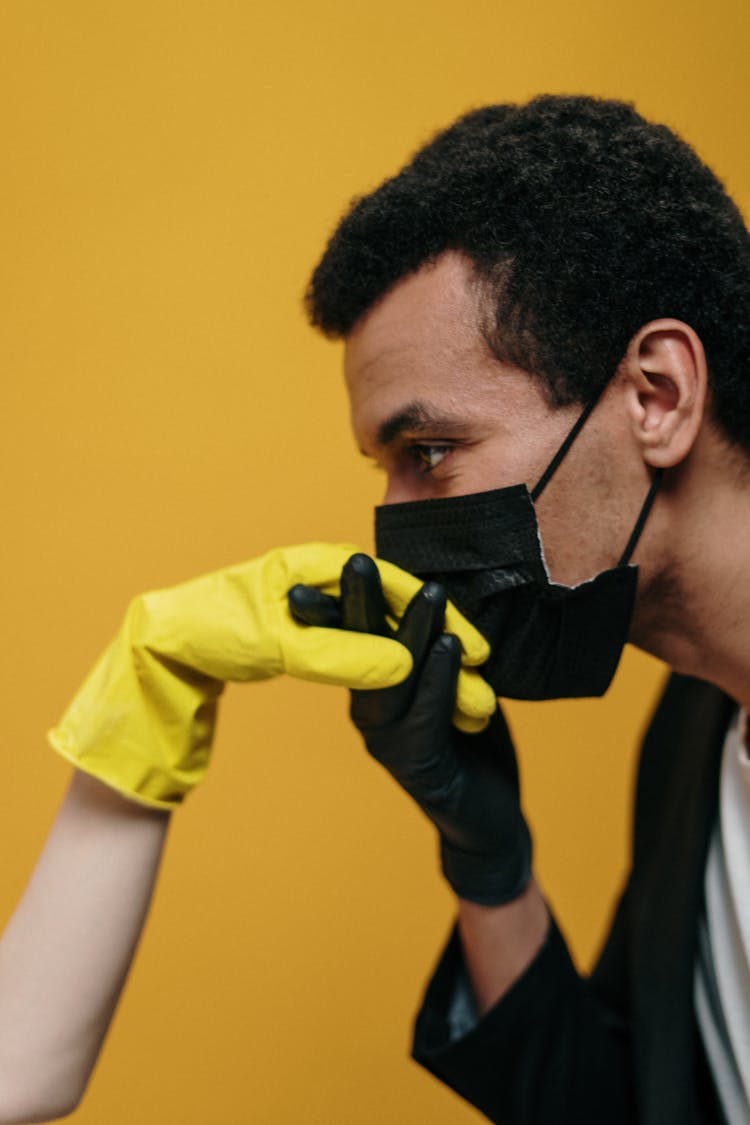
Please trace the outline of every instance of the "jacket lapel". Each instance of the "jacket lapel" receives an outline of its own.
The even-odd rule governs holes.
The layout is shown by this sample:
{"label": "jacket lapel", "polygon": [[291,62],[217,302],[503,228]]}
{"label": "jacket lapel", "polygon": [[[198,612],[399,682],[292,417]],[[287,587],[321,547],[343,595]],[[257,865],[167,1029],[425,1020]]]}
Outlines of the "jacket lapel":
{"label": "jacket lapel", "polygon": [[648,1125],[686,1125],[706,1119],[697,1108],[696,1074],[697,1036],[693,1004],[693,979],[697,945],[697,925],[703,905],[705,861],[717,812],[719,767],[724,736],[734,704],[716,688],[697,680],[673,676],[644,743],[638,787],[634,852],[631,986],[633,990],[637,1074],[640,1117]]}

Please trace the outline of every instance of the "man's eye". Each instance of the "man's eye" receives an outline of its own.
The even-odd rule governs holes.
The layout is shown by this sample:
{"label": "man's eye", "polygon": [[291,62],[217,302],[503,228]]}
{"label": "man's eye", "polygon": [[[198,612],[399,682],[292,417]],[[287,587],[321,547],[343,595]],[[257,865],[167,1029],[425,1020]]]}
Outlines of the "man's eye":
{"label": "man's eye", "polygon": [[409,447],[411,456],[418,462],[418,466],[421,472],[429,473],[437,467],[451,451],[452,446],[441,445],[415,444]]}

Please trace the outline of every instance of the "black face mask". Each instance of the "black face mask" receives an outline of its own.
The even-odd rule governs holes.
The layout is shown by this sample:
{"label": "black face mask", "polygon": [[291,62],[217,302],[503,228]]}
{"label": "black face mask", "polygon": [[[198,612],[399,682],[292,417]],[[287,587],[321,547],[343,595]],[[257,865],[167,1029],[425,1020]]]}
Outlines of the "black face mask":
{"label": "black face mask", "polygon": [[376,508],[376,555],[424,579],[440,582],[453,602],[489,641],[492,653],[481,671],[499,696],[532,700],[603,695],[610,685],[627,639],[637,583],[638,568],[629,563],[658,488],[662,470],[657,470],[628,543],[617,566],[575,587],[551,583],[545,566],[534,503],[561,462],[596,403],[589,403],[532,492],[523,484],[471,495],[387,505]]}

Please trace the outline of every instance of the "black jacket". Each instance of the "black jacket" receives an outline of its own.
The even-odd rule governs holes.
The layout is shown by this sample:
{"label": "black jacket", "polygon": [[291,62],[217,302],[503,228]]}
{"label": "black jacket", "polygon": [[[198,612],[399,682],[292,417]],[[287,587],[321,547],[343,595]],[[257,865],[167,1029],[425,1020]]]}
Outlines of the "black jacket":
{"label": "black jacket", "polygon": [[499,1125],[713,1125],[721,1120],[696,1025],[693,1004],[693,980],[708,847],[717,812],[719,768],[723,741],[734,704],[715,688],[700,681],[675,675],[670,679],[644,740],[637,786],[632,870],[602,954],[590,978],[581,978],[575,970],[560,932],[554,924],[542,952],[504,998],[464,1037],[451,1044],[446,1016],[461,961],[460,945],[454,933],[428,989],[416,1026],[414,1057]]}

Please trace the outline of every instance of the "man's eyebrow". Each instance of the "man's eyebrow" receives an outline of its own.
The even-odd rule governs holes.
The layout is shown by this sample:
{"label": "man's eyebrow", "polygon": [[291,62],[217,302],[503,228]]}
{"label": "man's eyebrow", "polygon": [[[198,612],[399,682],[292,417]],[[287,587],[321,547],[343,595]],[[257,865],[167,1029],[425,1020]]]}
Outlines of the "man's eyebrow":
{"label": "man's eyebrow", "polygon": [[450,431],[456,435],[465,433],[469,426],[468,420],[438,412],[425,403],[415,400],[397,411],[379,425],[376,437],[378,447],[388,447],[404,432]]}

